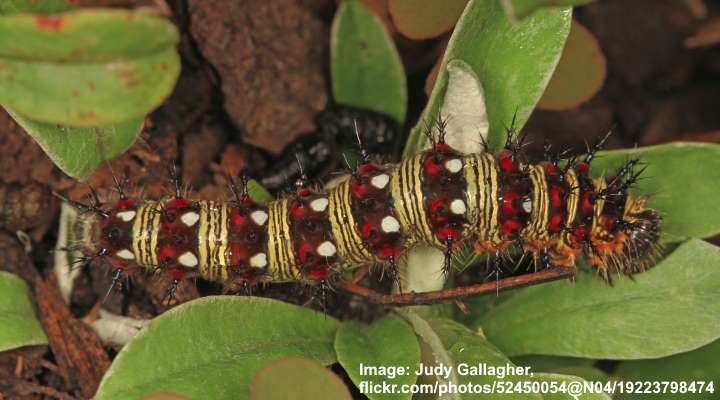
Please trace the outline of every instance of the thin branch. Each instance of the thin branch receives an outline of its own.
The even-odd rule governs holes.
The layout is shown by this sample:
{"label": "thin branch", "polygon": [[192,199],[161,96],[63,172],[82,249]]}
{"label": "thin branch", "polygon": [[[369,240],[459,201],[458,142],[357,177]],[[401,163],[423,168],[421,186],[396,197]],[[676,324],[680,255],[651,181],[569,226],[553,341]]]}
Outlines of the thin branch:
{"label": "thin branch", "polygon": [[427,292],[418,293],[414,292],[398,294],[384,294],[350,281],[339,282],[336,287],[345,291],[367,299],[376,303],[388,305],[403,305],[430,304],[475,295],[491,293],[524,287],[536,284],[569,278],[575,276],[575,270],[570,268],[555,267],[538,272],[504,278],[497,281]]}

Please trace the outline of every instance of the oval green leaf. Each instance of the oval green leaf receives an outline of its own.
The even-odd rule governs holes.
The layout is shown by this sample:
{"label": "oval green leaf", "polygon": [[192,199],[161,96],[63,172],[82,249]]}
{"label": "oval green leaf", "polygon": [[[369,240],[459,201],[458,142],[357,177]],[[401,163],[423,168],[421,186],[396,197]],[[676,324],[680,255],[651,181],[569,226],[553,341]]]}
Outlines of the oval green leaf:
{"label": "oval green leaf", "polygon": [[637,183],[632,189],[633,193],[649,195],[648,205],[660,211],[663,218],[662,232],[665,241],[678,241],[692,237],[709,237],[720,233],[720,211],[717,206],[717,200],[720,194],[720,145],[716,144],[679,142],[636,149],[601,152],[592,165],[593,174],[611,176],[629,159],[637,157],[646,169]]}
{"label": "oval green leaf", "polygon": [[255,376],[252,382],[250,400],[275,400],[298,399],[329,400],[352,400],[349,390],[339,377],[315,360],[299,358],[281,358],[270,363],[261,369]]}
{"label": "oval green leaf", "polygon": [[27,284],[19,277],[4,271],[0,271],[0,315],[0,352],[26,346],[47,344],[47,338],[35,313],[35,308]]}
{"label": "oval green leaf", "polygon": [[[663,400],[708,400],[717,399],[720,386],[720,339],[710,344],[693,351],[660,359],[631,361],[626,361],[619,363],[613,374],[614,379],[625,381],[704,381],[708,383],[712,382],[715,389],[714,393],[706,391],[702,393],[675,393],[655,394],[652,399]],[[636,394],[618,393],[614,399],[619,400],[628,400],[636,398]]]}
{"label": "oval green leaf", "polygon": [[[405,150],[405,156],[412,155],[424,146],[426,139],[423,133],[427,121],[436,121],[445,96],[448,80],[447,63],[456,59],[463,61],[472,68],[484,88],[489,125],[488,142],[492,148],[498,147],[505,140],[505,130],[512,122],[513,116],[517,114],[515,127],[518,131],[526,122],[548,83],[559,59],[570,28],[571,9],[542,9],[515,26],[511,24],[500,5],[500,0],[471,0],[466,7],[449,41],[430,99],[418,123],[411,131]],[[452,119],[452,114],[443,116]]]}
{"label": "oval green leaf", "polygon": [[53,162],[65,173],[79,180],[86,180],[99,165],[121,154],[132,145],[143,128],[144,122],[144,117],[138,118],[109,126],[89,127],[71,127],[35,121],[8,109],[9,113],[28,134],[34,138]]}
{"label": "oval green leaf", "polygon": [[501,296],[505,300],[476,319],[474,325],[482,327],[489,340],[509,355],[540,354],[609,359],[630,359],[662,357],[691,350],[717,339],[720,335],[720,271],[720,248],[696,239],[684,243],[651,270],[635,275],[633,280],[617,276],[612,287],[593,276],[585,274],[580,276],[576,283],[556,282],[528,288]]}
{"label": "oval green leaf", "polygon": [[[474,385],[493,384],[493,380],[518,382],[529,378],[518,375],[509,375],[501,379],[492,375],[473,373],[468,368],[483,364],[487,367],[495,367],[513,365],[511,361],[481,335],[450,319],[426,316],[422,316],[422,310],[417,312],[410,308],[401,309],[401,314],[413,327],[416,333],[423,340],[423,361],[431,366],[438,365],[450,368],[448,376],[422,376],[418,379],[436,379],[445,386],[451,382],[456,385],[470,384]],[[478,393],[474,394],[463,394],[451,393],[442,398],[461,400],[488,399],[487,394]],[[516,394],[495,394],[493,398],[502,399],[543,399],[539,394]]]}
{"label": "oval green leaf", "polygon": [[[391,314],[367,326],[352,321],[344,323],[338,330],[335,342],[335,348],[338,360],[357,387],[364,381],[373,380],[377,382],[382,381],[398,385],[415,383],[417,377],[413,374],[393,376],[383,375],[370,376],[361,374],[360,365],[372,367],[390,367],[417,365],[420,360],[420,348],[416,337],[411,327],[397,316]],[[388,399],[411,399],[413,394],[367,393],[368,397],[373,400]]]}
{"label": "oval green leaf", "polygon": [[314,359],[326,365],[336,362],[333,345],[338,323],[332,317],[301,307],[263,298],[224,296],[213,296],[196,300],[177,307],[158,317],[120,352],[103,379],[96,395],[95,399],[134,399],[149,392],[171,392],[193,397],[219,400],[249,398],[251,379],[260,368],[274,359],[290,356]]}
{"label": "oval green leaf", "polygon": [[37,121],[84,127],[114,124],[143,116],[162,103],[172,90],[180,70],[179,56],[174,47],[178,39],[177,30],[170,22],[160,18],[132,11],[95,9],[74,11],[46,16],[27,14],[15,14],[0,16],[0,103]]}
{"label": "oval green leaf", "polygon": [[406,78],[401,60],[393,42],[379,18],[362,4],[355,0],[342,1],[334,18],[331,34],[331,71],[333,95],[337,103],[373,110],[389,115],[402,126],[404,122],[407,108],[407,97]]}

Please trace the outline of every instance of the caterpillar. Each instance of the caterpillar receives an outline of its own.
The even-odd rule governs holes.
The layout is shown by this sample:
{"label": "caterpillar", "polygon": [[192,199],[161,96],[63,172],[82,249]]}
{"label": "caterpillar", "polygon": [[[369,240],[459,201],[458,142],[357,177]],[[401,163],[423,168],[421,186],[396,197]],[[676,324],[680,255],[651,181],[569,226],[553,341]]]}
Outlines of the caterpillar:
{"label": "caterpillar", "polygon": [[431,147],[396,164],[384,164],[363,153],[359,165],[331,190],[319,190],[301,178],[292,192],[263,206],[250,199],[245,183],[230,201],[192,200],[182,197],[177,180],[175,195],[156,200],[129,199],[119,187],[120,199],[110,205],[73,203],[83,211],[74,228],[86,258],[94,260],[100,258],[113,266],[115,280],[137,269],[163,272],[175,282],[192,276],[236,286],[251,286],[259,283],[288,282],[325,283],[357,265],[377,265],[392,272],[414,244],[433,245],[449,257],[464,243],[472,244],[477,253],[501,254],[515,243],[543,266],[576,269],[577,258],[583,254],[606,281],[613,270],[628,275],[650,268],[657,254],[661,219],[658,212],[646,206],[646,197],[629,194],[628,190],[641,174],[637,159],[630,160],[612,176],[592,178],[588,167],[608,136],[594,146],[585,157],[563,160],[549,155],[537,162],[528,162],[521,151],[521,140],[509,132],[504,148],[465,155],[445,143],[443,124],[438,122],[438,136],[431,135]]}

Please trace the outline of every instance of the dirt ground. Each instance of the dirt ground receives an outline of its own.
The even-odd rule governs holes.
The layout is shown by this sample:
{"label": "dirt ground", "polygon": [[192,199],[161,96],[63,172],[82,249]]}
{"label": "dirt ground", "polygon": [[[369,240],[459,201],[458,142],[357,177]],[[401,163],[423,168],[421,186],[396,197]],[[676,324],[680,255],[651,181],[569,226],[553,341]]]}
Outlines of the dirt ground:
{"label": "dirt ground", "polygon": [[[147,118],[142,138],[126,153],[111,163],[114,172],[127,177],[150,198],[169,193],[168,165],[175,161],[194,198],[227,198],[225,172],[249,171],[258,179],[266,166],[295,161],[278,157],[285,146],[299,136],[314,131],[315,116],[333,102],[329,87],[328,44],[329,27],[336,5],[333,0],[295,0],[227,2],[218,0],[171,0],[166,11],[181,30],[182,73],[172,96]],[[608,61],[608,76],[600,93],[573,110],[558,112],[536,110],[526,128],[532,138],[553,137],[554,144],[581,149],[611,127],[615,133],[608,144],[611,149],[679,140],[720,141],[720,7],[705,1],[637,0],[630,6],[623,0],[607,0],[579,8],[574,16],[597,37]],[[60,207],[51,190],[81,201],[88,193],[88,184],[75,181],[56,168],[36,143],[0,108],[0,259],[4,261],[0,268],[19,274],[31,285],[51,344],[0,353],[0,399],[89,399],[117,349],[105,347],[81,319],[93,316],[111,281],[106,270],[85,270],[77,281],[70,306],[65,305],[49,273]],[[410,113],[404,131],[415,123],[425,103],[424,83],[448,35],[425,41],[412,41],[393,31],[408,74]],[[115,313],[149,319],[168,308],[161,302],[167,283],[154,278],[137,277],[130,292],[110,296],[104,307]],[[369,319],[383,311],[341,294],[333,294],[326,305],[328,313],[343,318]],[[261,289],[259,294],[320,308],[309,291],[289,284]],[[183,282],[177,293],[178,302],[222,292],[221,288],[206,282]],[[105,193],[113,187],[109,167],[101,167],[87,183]],[[85,6],[156,6],[158,1],[86,1],[75,2]],[[27,239],[19,240],[17,231],[27,232]],[[537,139],[534,152],[543,143]],[[326,176],[313,176],[321,182]]]}

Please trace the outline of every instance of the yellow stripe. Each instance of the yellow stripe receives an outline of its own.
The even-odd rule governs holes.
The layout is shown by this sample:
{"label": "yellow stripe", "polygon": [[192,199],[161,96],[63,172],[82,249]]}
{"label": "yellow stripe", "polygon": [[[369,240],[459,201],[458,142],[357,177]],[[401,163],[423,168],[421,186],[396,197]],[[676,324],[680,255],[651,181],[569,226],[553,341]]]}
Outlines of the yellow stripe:
{"label": "yellow stripe", "polygon": [[548,240],[548,233],[547,229],[548,223],[548,190],[544,167],[532,164],[529,168],[529,176],[533,186],[533,200],[530,221],[529,225],[522,231],[523,238],[529,239]]}
{"label": "yellow stripe", "polygon": [[[580,202],[580,194],[581,190],[579,180],[576,172],[570,167],[565,174],[565,180],[569,191],[567,199],[567,217],[565,223],[568,227],[573,226],[577,215],[579,200]],[[569,247],[571,242],[571,232],[567,232],[561,235],[561,243]]]}
{"label": "yellow stripe", "polygon": [[401,215],[400,221],[401,225],[405,231],[411,231],[416,232],[413,239],[440,246],[445,245],[436,238],[427,220],[427,215],[424,204],[424,196],[422,192],[423,171],[422,164],[423,154],[419,154],[409,159],[403,161],[393,177],[393,181],[398,183],[393,185],[393,193],[394,207]]}
{"label": "yellow stripe", "polygon": [[228,230],[227,205],[223,203],[218,203],[210,201],[199,202],[200,208],[200,224],[198,232],[198,250],[201,274],[206,278],[210,280],[226,279],[228,276],[226,255]]}
{"label": "yellow stripe", "polygon": [[338,247],[338,252],[341,259],[348,259],[354,263],[360,264],[371,261],[372,257],[366,248],[357,230],[355,221],[351,211],[350,196],[350,182],[347,180],[337,186],[329,195],[329,199],[328,214],[335,242]]}
{"label": "yellow stripe", "polygon": [[494,157],[488,153],[482,153],[481,175],[479,177],[478,186],[484,188],[484,205],[482,211],[482,217],[481,230],[478,237],[482,240],[490,241],[494,243],[500,243],[502,240],[500,236],[499,223],[499,193],[498,183],[499,179],[496,161]]}
{"label": "yellow stripe", "polygon": [[[596,237],[598,232],[602,231],[600,224],[600,218],[603,212],[605,202],[604,198],[597,196],[594,202],[593,213],[593,218],[591,227],[591,231],[595,234],[591,236]],[[605,179],[600,177],[593,181],[595,188],[595,193],[599,193],[604,190],[607,186]]]}
{"label": "yellow stripe", "polygon": [[288,199],[284,198],[276,201],[269,204],[268,209],[269,218],[268,235],[268,256],[270,281],[282,281],[299,280],[300,274],[297,266],[295,263],[295,258],[290,230],[288,210]]}
{"label": "yellow stripe", "polygon": [[158,266],[157,253],[157,245],[160,217],[160,213],[156,208],[159,203],[152,201],[144,201],[138,208],[135,220],[133,224],[133,250],[137,264],[148,269]]}
{"label": "yellow stripe", "polygon": [[466,213],[469,225],[468,232],[476,232],[480,224],[481,204],[483,204],[484,190],[479,186],[481,171],[481,161],[478,154],[473,154],[466,157],[464,162],[465,166],[466,194],[467,213]]}

